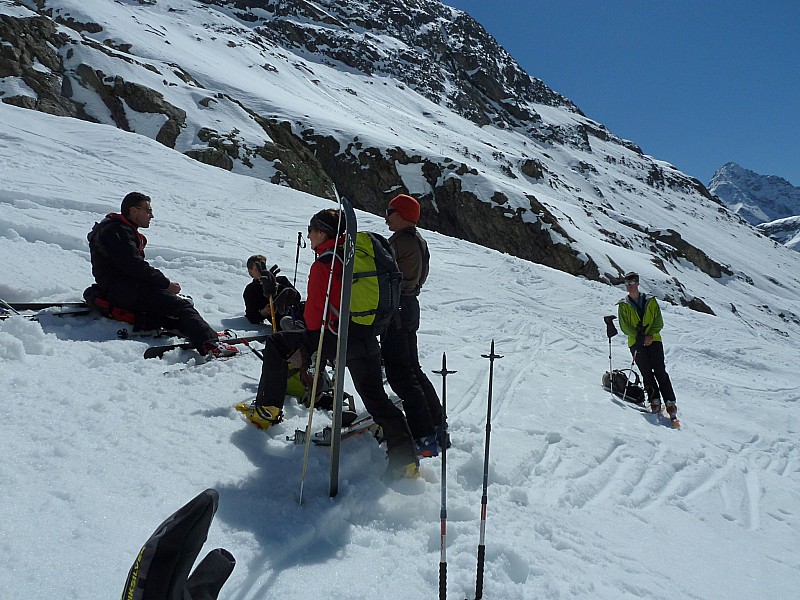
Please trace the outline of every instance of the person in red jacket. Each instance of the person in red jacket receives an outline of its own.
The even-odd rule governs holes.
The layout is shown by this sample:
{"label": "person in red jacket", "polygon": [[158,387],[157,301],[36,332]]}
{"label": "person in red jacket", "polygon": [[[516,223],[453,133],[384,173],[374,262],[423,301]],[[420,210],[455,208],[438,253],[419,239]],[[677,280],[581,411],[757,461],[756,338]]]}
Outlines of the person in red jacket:
{"label": "person in red jacket", "polygon": [[194,345],[201,355],[230,356],[237,352],[237,348],[220,342],[217,332],[202,318],[189,299],[179,295],[182,287],[177,282],[171,281],[159,270],[150,265],[145,259],[144,250],[148,239],[138,230],[148,228],[153,217],[150,196],[137,192],[131,192],[125,196],[121,204],[120,213],[110,213],[100,223],[96,223],[88,235],[92,270],[96,282],[97,294],[114,306],[158,318],[168,318]]}
{"label": "person in red jacket", "polygon": [[[343,250],[345,223],[338,210],[328,209],[316,213],[309,222],[308,236],[316,257],[309,274],[304,316],[307,329],[302,331],[284,331],[271,336],[266,342],[258,391],[254,402],[240,409],[251,422],[261,428],[266,428],[282,421],[289,363],[305,372],[311,364],[311,355],[317,351],[320,335],[324,335],[320,365],[335,358],[343,273]],[[387,446],[388,466],[383,478],[390,479],[418,476],[418,461],[413,440],[404,415],[389,399],[383,387],[380,365],[380,348],[375,331],[350,324],[348,336],[347,366],[357,392],[369,413],[382,429]]]}

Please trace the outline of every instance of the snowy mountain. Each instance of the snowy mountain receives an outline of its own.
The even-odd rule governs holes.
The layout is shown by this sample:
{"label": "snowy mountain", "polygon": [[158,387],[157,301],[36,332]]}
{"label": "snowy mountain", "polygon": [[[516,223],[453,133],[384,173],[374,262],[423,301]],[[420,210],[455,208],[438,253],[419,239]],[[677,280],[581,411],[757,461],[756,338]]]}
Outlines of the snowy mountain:
{"label": "snowy mountain", "polygon": [[795,186],[785,179],[774,175],[762,175],[731,162],[722,166],[714,175],[709,185],[709,191],[718,196],[726,206],[749,222],[754,225],[800,215],[800,187]]}
{"label": "snowy mountain", "polygon": [[757,229],[779,243],[791,249],[800,251],[800,215],[763,223],[757,225]]}
{"label": "snowy mountain", "polygon": [[800,238],[800,188],[777,176],[765,176],[743,168],[735,163],[728,163],[716,172],[709,185],[710,191],[715,194],[734,212],[756,226],[759,231],[789,248],[797,250]]}
{"label": "snowy mountain", "polygon": [[[388,199],[401,190],[420,197],[425,227],[593,280],[616,283],[627,269],[639,269],[664,301],[713,312],[721,309],[709,303],[709,289],[734,283],[768,292],[783,275],[764,275],[762,264],[777,265],[784,260],[716,200],[699,181],[652,157],[583,114],[574,104],[528,74],[470,16],[432,0],[367,0],[153,1],[1,0],[0,5],[0,99],[7,104],[108,125],[142,135],[207,164],[331,199],[333,183],[359,207],[380,215]],[[743,255],[729,239],[765,246],[757,261]],[[710,226],[722,236],[707,236]]]}

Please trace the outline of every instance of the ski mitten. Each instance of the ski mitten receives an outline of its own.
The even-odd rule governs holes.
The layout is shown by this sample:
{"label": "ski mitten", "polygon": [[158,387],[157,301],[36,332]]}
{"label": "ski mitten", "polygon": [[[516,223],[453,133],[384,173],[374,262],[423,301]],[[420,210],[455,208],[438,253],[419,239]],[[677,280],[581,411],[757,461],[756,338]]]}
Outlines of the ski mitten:
{"label": "ski mitten", "polygon": [[208,530],[218,506],[219,496],[215,489],[207,489],[166,519],[147,540],[136,558],[128,574],[121,600],[216,600],[223,585],[230,575],[235,565],[235,558],[225,549],[215,549],[204,558],[190,576],[190,570],[207,538]]}

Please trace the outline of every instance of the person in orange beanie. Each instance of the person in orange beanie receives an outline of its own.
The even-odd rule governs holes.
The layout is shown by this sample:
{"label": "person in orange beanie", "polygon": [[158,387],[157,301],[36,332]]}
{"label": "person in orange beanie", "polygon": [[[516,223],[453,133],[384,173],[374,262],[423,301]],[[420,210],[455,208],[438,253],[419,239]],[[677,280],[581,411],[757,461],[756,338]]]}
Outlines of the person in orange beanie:
{"label": "person in orange beanie", "polygon": [[394,233],[389,239],[399,267],[403,275],[399,310],[381,340],[383,362],[388,382],[402,400],[408,423],[416,443],[418,456],[429,457],[438,455],[439,448],[445,444],[449,445],[446,428],[443,424],[442,406],[434,387],[420,366],[418,354],[417,337],[420,321],[420,309],[418,297],[428,275],[430,254],[426,242],[415,227],[420,217],[420,205],[416,199],[406,194],[399,194],[388,203],[385,219],[388,227]]}

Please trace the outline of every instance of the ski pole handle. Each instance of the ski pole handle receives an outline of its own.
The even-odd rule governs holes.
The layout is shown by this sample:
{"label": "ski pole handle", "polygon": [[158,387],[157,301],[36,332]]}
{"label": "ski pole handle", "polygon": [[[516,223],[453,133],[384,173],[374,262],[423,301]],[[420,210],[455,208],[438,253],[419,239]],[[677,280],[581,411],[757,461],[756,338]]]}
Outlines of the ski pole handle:
{"label": "ski pole handle", "polygon": [[478,556],[477,573],[478,575],[476,583],[476,587],[475,600],[481,600],[483,596],[484,563],[485,559],[485,545],[479,545],[478,550]]}

